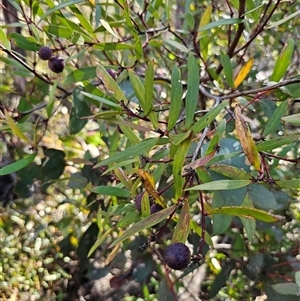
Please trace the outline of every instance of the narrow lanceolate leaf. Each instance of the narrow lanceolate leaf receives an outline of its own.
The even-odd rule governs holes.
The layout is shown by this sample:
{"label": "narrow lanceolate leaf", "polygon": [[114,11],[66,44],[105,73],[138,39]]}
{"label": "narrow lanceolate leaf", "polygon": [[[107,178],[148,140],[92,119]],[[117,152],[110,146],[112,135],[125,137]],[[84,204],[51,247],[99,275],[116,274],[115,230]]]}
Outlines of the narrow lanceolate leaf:
{"label": "narrow lanceolate leaf", "polygon": [[260,171],[261,162],[261,158],[257,150],[255,143],[253,139],[248,125],[244,120],[241,113],[241,107],[237,105],[235,108],[235,114],[236,120],[235,122],[237,135],[240,141],[241,145],[242,148],[247,158],[257,171]]}
{"label": "narrow lanceolate leaf", "polygon": [[130,192],[127,190],[123,188],[116,187],[110,186],[98,186],[93,188],[90,190],[98,194],[114,196],[128,198],[126,197],[130,197]]}
{"label": "narrow lanceolate leaf", "polygon": [[136,223],[130,228],[127,230],[108,247],[111,248],[120,243],[131,236],[147,228],[149,228],[157,224],[168,217],[170,215],[176,210],[176,205],[171,206],[160,211],[150,215],[142,220]]}
{"label": "narrow lanceolate leaf", "polygon": [[[251,242],[255,233],[256,227],[256,221],[252,218],[248,218],[242,217],[240,216],[241,221],[243,224],[249,241]],[[241,205],[243,207],[251,208],[253,209],[254,207],[251,199],[247,193]]]}
{"label": "narrow lanceolate leaf", "polygon": [[280,216],[271,214],[265,211],[258,209],[246,207],[236,206],[224,206],[226,207],[217,208],[213,209],[207,213],[210,215],[213,214],[225,214],[232,215],[240,217],[248,218],[252,218],[266,222],[273,222],[283,220],[284,218]]}
{"label": "narrow lanceolate leaf", "polygon": [[6,34],[2,29],[1,27],[0,30],[0,44],[2,44],[6,50],[7,49],[9,51],[11,51],[11,46],[10,42],[7,38]]}
{"label": "narrow lanceolate leaf", "polygon": [[300,113],[298,114],[296,114],[288,116],[283,117],[280,119],[287,123],[291,123],[296,125],[300,125]]}
{"label": "narrow lanceolate leaf", "polygon": [[175,154],[173,164],[173,172],[172,170],[173,175],[175,190],[175,198],[177,198],[181,197],[182,193],[183,185],[184,180],[182,176],[182,168],[187,154],[190,146],[192,134],[190,136],[179,145]]}
{"label": "narrow lanceolate leaf", "polygon": [[212,109],[196,122],[196,123],[189,129],[195,133],[199,133],[201,131],[213,121],[217,116],[225,107],[228,103],[228,101],[223,101],[222,103]]}
{"label": "narrow lanceolate leaf", "polygon": [[219,181],[214,181],[198,185],[192,187],[184,190],[228,190],[241,188],[251,184],[253,182],[250,180],[217,180]]}
{"label": "narrow lanceolate leaf", "polygon": [[284,188],[292,189],[296,189],[300,190],[300,179],[296,179],[292,180],[288,180],[276,181],[276,184],[281,187]]}
{"label": "narrow lanceolate leaf", "polygon": [[189,205],[188,200],[184,200],[184,203],[181,209],[180,215],[176,226],[173,234],[172,241],[173,243],[178,242],[185,243],[189,234],[190,230],[190,209]]}
{"label": "narrow lanceolate leaf", "polygon": [[217,164],[215,165],[211,165],[210,168],[213,171],[223,175],[229,178],[236,179],[245,180],[249,180],[251,177],[248,173],[243,170],[236,167],[229,165],[221,164]]}
{"label": "narrow lanceolate leaf", "polygon": [[95,168],[113,163],[117,163],[123,160],[127,160],[133,157],[142,155],[149,151],[152,147],[156,145],[159,140],[159,138],[151,138],[149,139],[144,140],[140,143],[132,146],[124,150],[125,151],[118,152],[110,156],[110,157],[95,165],[94,169]]}
{"label": "narrow lanceolate leaf", "polygon": [[181,109],[182,105],[182,99],[183,89],[181,81],[181,76],[180,69],[175,65],[174,65],[171,78],[171,99],[169,116],[168,121],[168,125],[167,129],[168,131],[172,130],[176,123],[180,114]]}
{"label": "narrow lanceolate leaf", "polygon": [[127,101],[126,97],[121,89],[115,81],[106,70],[102,65],[98,65],[96,71],[97,75],[100,77],[104,84],[108,92],[112,94],[115,99],[120,102],[123,101]]}
{"label": "narrow lanceolate leaf", "polygon": [[150,61],[147,68],[145,76],[145,95],[144,97],[145,101],[145,105],[144,114],[147,116],[149,114],[153,107],[152,101],[153,99],[154,79],[154,74],[153,61]]}
{"label": "narrow lanceolate leaf", "polygon": [[236,89],[244,80],[247,76],[251,70],[253,63],[253,58],[250,58],[242,68],[236,77],[234,81],[234,85]]}
{"label": "narrow lanceolate leaf", "polygon": [[272,150],[281,146],[289,144],[299,139],[300,139],[300,135],[298,134],[299,135],[294,134],[296,135],[291,135],[283,137],[279,137],[275,138],[265,141],[261,142],[262,143],[257,144],[257,150],[260,151],[267,151]]}
{"label": "narrow lanceolate leaf", "polygon": [[227,82],[227,83],[233,90],[235,87],[235,85],[233,79],[233,69],[230,60],[229,56],[225,54],[221,53],[221,61],[225,75]]}
{"label": "narrow lanceolate leaf", "polygon": [[22,140],[26,142],[27,143],[32,145],[31,141],[29,140],[21,130],[17,124],[14,121],[7,111],[5,109],[5,116],[7,120],[7,122],[12,132],[18,137]]}
{"label": "narrow lanceolate leaf", "polygon": [[[139,77],[135,74],[133,70],[130,69],[128,70],[129,78],[136,96],[142,109],[143,109],[144,113],[146,112],[148,108],[146,103],[145,94],[145,88],[142,82]],[[148,114],[148,118],[150,119],[152,123],[154,128],[158,128],[158,124],[157,117],[155,113],[156,112],[149,112]]]}
{"label": "narrow lanceolate leaf", "polygon": [[35,158],[37,154],[35,153],[34,153],[20,160],[0,168],[0,176],[2,176],[7,175],[20,170],[29,165]]}
{"label": "narrow lanceolate leaf", "polygon": [[166,208],[166,205],[162,196],[158,194],[154,186],[155,186],[154,179],[147,171],[142,171],[144,170],[140,169],[139,168],[138,173],[141,178],[141,180],[145,189],[146,189],[150,196],[152,196],[157,204],[158,204],[164,208]]}
{"label": "narrow lanceolate leaf", "polygon": [[100,22],[105,29],[112,35],[116,38],[119,39],[121,38],[117,35],[117,34],[111,27],[109,23],[102,19],[100,19]]}
{"label": "narrow lanceolate leaf", "polygon": [[278,106],[269,120],[265,128],[263,133],[263,137],[265,137],[270,134],[274,132],[279,126],[281,122],[281,117],[286,114],[288,106],[288,100],[284,100],[286,101],[281,102],[279,106]]}
{"label": "narrow lanceolate leaf", "polygon": [[278,82],[283,77],[291,63],[291,60],[293,55],[295,43],[293,39],[289,38],[285,44],[285,45],[281,53],[277,59],[275,65],[273,72],[270,78],[270,81],[273,81]]}
{"label": "narrow lanceolate leaf", "polygon": [[189,128],[192,123],[198,100],[199,88],[199,82],[200,78],[198,62],[194,56],[195,55],[189,54],[188,61],[188,79],[187,84],[186,105],[186,118],[185,122],[186,128]]}

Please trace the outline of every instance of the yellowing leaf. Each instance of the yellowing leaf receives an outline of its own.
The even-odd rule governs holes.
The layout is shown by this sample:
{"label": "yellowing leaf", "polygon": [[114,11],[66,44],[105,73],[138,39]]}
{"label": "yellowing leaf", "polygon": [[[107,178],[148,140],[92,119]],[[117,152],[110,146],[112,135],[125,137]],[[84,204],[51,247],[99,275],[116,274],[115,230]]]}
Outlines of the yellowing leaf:
{"label": "yellowing leaf", "polygon": [[32,145],[32,143],[30,141],[24,134],[5,109],[5,116],[7,120],[7,122],[10,128],[15,135],[19,137],[19,138],[27,143]]}
{"label": "yellowing leaf", "polygon": [[257,150],[255,143],[253,139],[248,125],[244,120],[241,113],[241,108],[238,104],[235,108],[235,114],[236,120],[235,122],[237,135],[240,141],[241,145],[242,148],[247,158],[257,171],[260,171],[261,162],[261,158]]}
{"label": "yellowing leaf", "polygon": [[249,73],[251,70],[253,63],[253,58],[252,58],[246,62],[246,63],[242,68],[236,77],[234,83],[235,88],[237,88],[243,81]]}
{"label": "yellowing leaf", "polygon": [[199,27],[202,27],[208,24],[211,18],[212,10],[212,5],[208,6],[203,15],[201,19]]}
{"label": "yellowing leaf", "polygon": [[173,234],[172,241],[173,243],[178,242],[180,242],[185,243],[189,234],[190,230],[190,209],[189,204],[187,200],[184,200],[184,203],[181,210],[180,214],[179,219],[176,226]]}
{"label": "yellowing leaf", "polygon": [[155,189],[154,185],[155,186],[153,177],[150,176],[148,172],[144,171],[141,168],[140,170],[139,168],[138,173],[141,178],[143,184],[148,193],[155,199],[155,202],[164,208],[166,208],[166,205],[162,196],[159,195]]}

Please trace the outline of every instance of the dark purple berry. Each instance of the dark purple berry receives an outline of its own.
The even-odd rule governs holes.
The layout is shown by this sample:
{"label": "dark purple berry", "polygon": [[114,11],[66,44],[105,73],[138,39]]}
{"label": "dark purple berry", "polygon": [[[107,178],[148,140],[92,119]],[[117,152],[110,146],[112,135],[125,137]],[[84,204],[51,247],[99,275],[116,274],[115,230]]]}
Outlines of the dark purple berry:
{"label": "dark purple berry", "polygon": [[156,213],[157,212],[163,209],[163,207],[156,203],[155,203],[151,205],[150,208],[150,214]]}
{"label": "dark purple berry", "polygon": [[188,266],[190,261],[191,255],[191,254],[189,249],[185,244],[177,242],[179,243],[174,243],[167,247],[164,254],[164,259],[166,264],[171,268],[175,270],[182,270]]}
{"label": "dark purple berry", "polygon": [[136,194],[135,201],[135,207],[138,212],[141,212],[141,204],[144,192],[141,193],[140,192],[137,196]]}
{"label": "dark purple berry", "polygon": [[52,51],[49,47],[45,46],[44,46],[42,47],[41,47],[38,53],[40,59],[43,60],[48,60],[50,59],[52,55]]}
{"label": "dark purple berry", "polygon": [[55,73],[60,73],[64,70],[65,64],[64,60],[60,57],[58,56],[54,56],[50,58],[48,62],[48,65],[51,71],[53,71]]}

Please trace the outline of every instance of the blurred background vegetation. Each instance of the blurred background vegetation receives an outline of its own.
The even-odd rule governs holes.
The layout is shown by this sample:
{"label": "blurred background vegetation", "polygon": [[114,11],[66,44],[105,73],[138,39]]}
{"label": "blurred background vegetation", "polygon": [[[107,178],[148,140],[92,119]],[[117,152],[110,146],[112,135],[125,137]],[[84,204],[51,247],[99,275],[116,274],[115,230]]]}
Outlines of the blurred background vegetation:
{"label": "blurred background vegetation", "polygon": [[[300,28],[298,1],[179,1],[123,1],[53,1],[1,0],[0,61],[0,137],[1,141],[0,190],[0,300],[104,300],[108,301],[159,300],[298,300],[300,291],[300,237],[299,174],[300,54],[299,50]],[[245,198],[246,188],[219,190],[215,187],[202,191],[201,202],[199,194],[182,192],[181,184],[191,188],[197,184],[224,179],[242,180],[236,169],[215,170],[205,161],[196,173],[200,183],[178,182],[172,163],[180,161],[178,171],[197,158],[211,154],[206,151],[210,146],[214,155],[225,156],[214,161],[244,171],[252,182]],[[180,209],[166,224],[167,216],[154,226],[148,224],[113,248],[108,247],[129,228],[149,215],[149,208],[136,208],[137,199],[145,190],[139,177],[146,175],[166,201],[168,207],[178,206],[182,196],[186,203],[188,222],[180,220]],[[261,176],[240,156],[241,148],[235,146],[236,138],[233,108],[237,102],[248,107],[243,113],[264,160],[266,173]],[[173,241],[176,226],[176,237],[188,245],[193,254],[190,266],[183,271],[171,271],[164,263],[163,254],[165,247]],[[243,202],[244,207],[259,209],[277,215],[272,223],[238,214],[229,217],[225,214],[205,215],[205,211],[225,206],[239,206]],[[48,62],[40,59],[38,53],[41,46],[47,46],[66,63],[62,73],[51,72]],[[199,130],[189,129],[216,105],[221,110]],[[104,161],[111,156],[117,156],[136,144],[132,158],[129,154]],[[143,148],[143,143],[155,138],[159,139],[150,146]],[[277,180],[288,181],[279,186],[275,184]],[[156,198],[149,193],[150,204]],[[173,176],[177,185],[170,185]],[[184,154],[185,141],[189,147]],[[145,246],[154,237],[149,248]],[[234,158],[229,155],[238,151]]]}

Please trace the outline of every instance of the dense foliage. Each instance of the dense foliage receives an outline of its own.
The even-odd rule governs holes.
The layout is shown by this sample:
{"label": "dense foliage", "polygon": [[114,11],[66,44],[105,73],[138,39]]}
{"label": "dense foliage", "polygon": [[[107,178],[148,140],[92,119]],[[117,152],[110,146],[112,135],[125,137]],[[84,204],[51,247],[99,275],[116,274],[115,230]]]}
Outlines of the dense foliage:
{"label": "dense foliage", "polygon": [[228,0],[224,1],[125,1],[102,1],[88,0],[52,1],[2,0],[0,39],[0,70],[1,74],[0,115],[1,136],[0,195],[2,206],[0,210],[0,300],[256,300],[298,300],[300,293],[300,213],[299,196],[300,102],[299,1]]}

